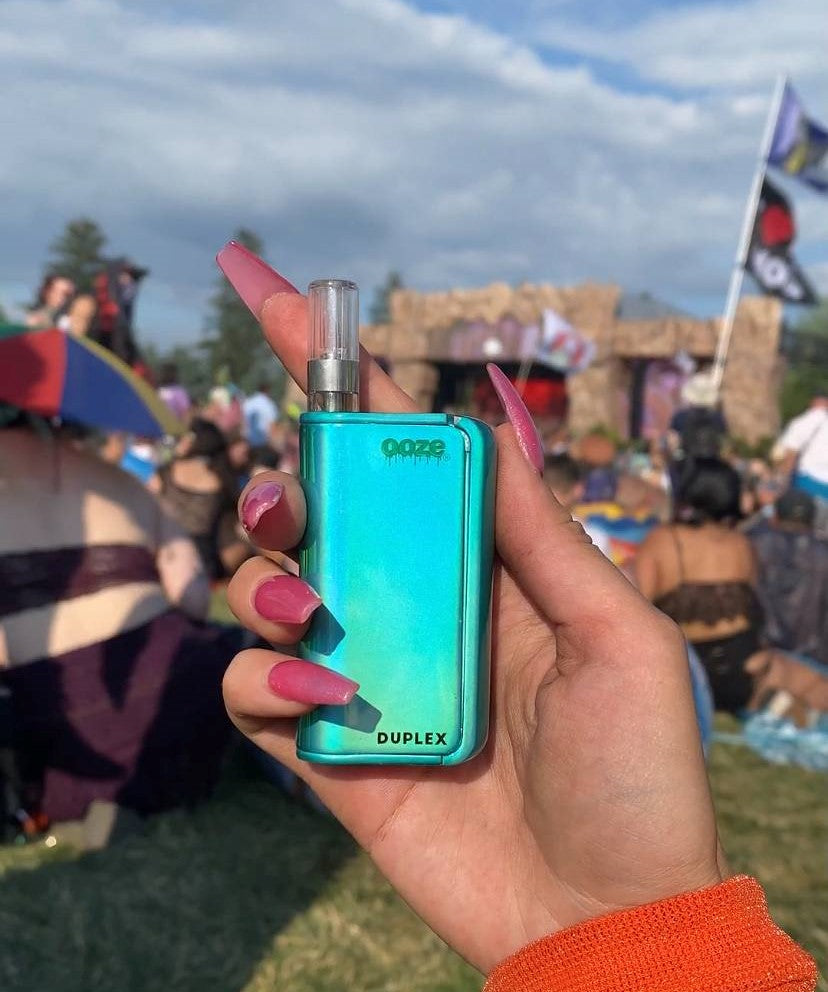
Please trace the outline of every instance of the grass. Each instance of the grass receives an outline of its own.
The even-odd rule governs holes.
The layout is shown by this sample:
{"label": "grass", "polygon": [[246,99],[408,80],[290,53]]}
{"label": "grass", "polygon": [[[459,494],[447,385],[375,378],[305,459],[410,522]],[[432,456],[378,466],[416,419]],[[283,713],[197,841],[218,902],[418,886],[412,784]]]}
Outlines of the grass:
{"label": "grass", "polygon": [[[792,767],[771,765],[747,749],[738,746],[715,744],[711,752],[710,771],[722,838],[732,870],[755,875],[763,883],[774,920],[816,958],[820,971],[819,992],[828,992],[828,790],[827,775]],[[735,730],[735,721],[717,718],[720,729]]]}
{"label": "grass", "polygon": [[[482,979],[442,944],[399,899],[336,822],[289,801],[262,780],[242,751],[235,753],[215,798],[195,811],[171,813],[149,820],[144,831],[95,854],[82,854],[61,846],[0,847],[0,989],[6,992],[306,992],[476,992]],[[823,972],[828,962],[828,814],[825,776],[795,768],[771,766],[739,746],[715,744],[709,762],[724,843],[734,870],[755,874],[765,886],[774,918],[816,957]],[[819,990],[828,992],[824,977]]]}
{"label": "grass", "polygon": [[[192,812],[176,812],[152,819],[144,832],[93,855],[39,845],[0,848],[0,988],[6,992],[325,992],[471,992],[480,988],[480,976],[461,962],[410,912],[336,823],[285,799],[257,775],[241,754],[237,754],[212,802]],[[774,767],[737,746],[715,745],[710,763],[725,845],[734,869],[756,874],[765,885],[775,920],[816,956],[823,970],[828,962],[828,893],[826,885],[825,777],[798,769]]]}
{"label": "grass", "polygon": [[328,990],[443,992],[480,988],[480,978],[454,955],[407,909],[335,822],[285,799],[236,754],[216,797],[194,812],[177,812],[153,818],[144,833],[124,840],[101,853],[85,854],[42,846],[0,848],[0,988],[7,992],[236,992],[322,992]]}

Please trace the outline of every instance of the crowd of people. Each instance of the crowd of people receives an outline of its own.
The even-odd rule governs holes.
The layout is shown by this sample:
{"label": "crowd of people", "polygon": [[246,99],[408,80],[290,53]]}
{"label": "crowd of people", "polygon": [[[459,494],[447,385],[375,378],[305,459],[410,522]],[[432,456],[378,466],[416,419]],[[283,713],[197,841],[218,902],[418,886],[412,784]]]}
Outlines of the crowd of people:
{"label": "crowd of people", "polygon": [[658,608],[680,625],[692,654],[700,661],[716,709],[736,714],[759,710],[772,701],[777,713],[787,713],[800,726],[812,726],[828,712],[828,543],[823,514],[828,503],[828,398],[816,396],[809,409],[786,426],[768,459],[738,457],[729,446],[724,419],[701,373],[685,392],[685,406],[677,412],[669,434],[650,443],[648,452],[622,455],[605,435],[589,436],[573,444],[570,453],[547,454],[545,476],[559,500],[580,519],[593,542],[613,560]]}
{"label": "crowd of people", "polygon": [[[101,803],[145,814],[195,802],[211,794],[232,732],[221,693],[221,680],[234,656],[257,642],[257,634],[208,620],[211,592],[256,555],[257,523],[239,519],[237,505],[244,488],[261,472],[298,473],[298,424],[275,402],[265,381],[248,397],[232,386],[216,385],[205,398],[192,398],[169,364],[157,372],[158,395],[185,427],[178,440],[89,433],[74,425],[44,425],[20,409],[0,407],[0,453],[4,499],[0,508],[0,665],[3,670],[0,733],[4,795],[14,795],[13,816],[25,834],[41,834],[53,820],[81,822]],[[828,714],[828,397],[815,397],[810,409],[786,426],[769,460],[739,458],[728,446],[727,425],[703,373],[691,380],[669,432],[645,446],[620,446],[603,430],[572,438],[560,423],[550,428],[542,464],[545,483],[608,560],[682,631],[695,678],[697,717],[703,726],[700,699],[739,717],[768,707],[797,728],[814,728]],[[57,275],[45,281],[28,321],[32,329],[56,325],[73,334],[74,287]],[[130,361],[129,322],[115,322],[100,340]],[[125,303],[141,276],[124,265],[108,274]],[[278,783],[295,786],[296,776],[269,765],[268,772]],[[619,603],[626,594],[610,582]]]}
{"label": "crowd of people", "polygon": [[[17,746],[22,753],[21,806],[32,821],[83,815],[91,799],[104,797],[148,813],[202,793],[218,767],[201,757],[198,782],[136,784],[138,762],[152,765],[142,736],[149,732],[138,705],[131,758],[110,749],[104,732],[99,747],[80,747],[69,685],[80,687],[79,714],[95,707],[104,725],[111,716],[111,692],[122,705],[128,671],[130,692],[141,694],[135,665],[160,691],[173,667],[185,686],[188,657],[197,644],[205,671],[213,658],[211,738],[221,743],[226,727],[216,696],[222,670],[240,644],[239,635],[206,622],[209,586],[226,581],[255,552],[236,512],[240,493],[255,473],[267,470],[298,471],[298,424],[281,412],[264,381],[249,398],[230,386],[217,386],[198,404],[179,381],[174,365],[160,369],[158,394],[187,428],[176,441],[58,431],[48,442],[19,413],[1,431],[7,497],[2,508],[5,521],[34,520],[35,529],[7,525],[0,559],[6,682],[15,699]],[[668,436],[625,452],[602,431],[571,439],[559,424],[551,431],[543,477],[562,505],[579,519],[595,545],[683,630],[716,708],[738,715],[766,704],[772,696],[803,727],[828,708],[828,543],[820,530],[828,451],[828,400],[820,398],[782,434],[773,461],[737,458],[728,451],[724,420],[693,384]],[[88,665],[90,674],[102,656],[120,659],[102,681],[75,675]],[[42,698],[47,685],[56,696],[51,724],[39,707],[28,714],[26,703]],[[56,307],[67,291],[59,282],[45,290],[44,307]],[[107,601],[107,623],[101,627],[99,607]],[[53,451],[46,459],[36,454],[47,442]],[[35,504],[42,507],[35,519],[25,513]],[[141,661],[149,643],[155,660]],[[53,633],[44,638],[44,617]]]}

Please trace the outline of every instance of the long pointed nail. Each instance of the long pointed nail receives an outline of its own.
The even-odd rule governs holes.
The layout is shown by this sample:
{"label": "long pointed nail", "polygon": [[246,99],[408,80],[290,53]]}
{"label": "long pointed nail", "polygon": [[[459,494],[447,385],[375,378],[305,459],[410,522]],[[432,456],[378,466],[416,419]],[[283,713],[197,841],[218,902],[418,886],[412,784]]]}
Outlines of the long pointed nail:
{"label": "long pointed nail", "polygon": [[316,663],[298,659],[291,659],[274,665],[268,674],[267,680],[270,690],[283,699],[303,703],[322,705],[344,705],[351,701],[359,687],[358,683]]}
{"label": "long pointed nail", "polygon": [[520,395],[501,369],[491,362],[485,367],[506,415],[513,427],[520,447],[529,463],[541,474],[544,466],[543,448],[539,433]]}
{"label": "long pointed nail", "polygon": [[241,522],[245,530],[250,533],[254,530],[265,513],[274,507],[280,500],[284,492],[284,486],[276,482],[265,482],[255,486],[246,494],[242,504],[240,516]]}
{"label": "long pointed nail", "polygon": [[253,603],[256,612],[265,619],[279,623],[304,624],[321,604],[321,599],[307,583],[297,577],[289,575],[276,575],[265,579],[254,592]]}
{"label": "long pointed nail", "polygon": [[277,293],[298,293],[297,289],[287,280],[258,257],[238,242],[230,241],[217,253],[216,262],[243,301],[257,319],[266,300]]}

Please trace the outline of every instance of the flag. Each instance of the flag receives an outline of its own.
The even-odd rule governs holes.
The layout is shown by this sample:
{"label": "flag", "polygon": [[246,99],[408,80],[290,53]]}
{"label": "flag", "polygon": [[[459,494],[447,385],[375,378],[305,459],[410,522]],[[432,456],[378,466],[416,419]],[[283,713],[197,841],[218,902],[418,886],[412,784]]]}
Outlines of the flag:
{"label": "flag", "polygon": [[828,130],[807,116],[797,95],[791,86],[786,83],[768,158],[770,164],[797,178],[821,192],[828,193]]}
{"label": "flag", "polygon": [[763,291],[790,303],[807,304],[817,304],[818,297],[795,261],[790,251],[796,232],[792,208],[784,195],[764,178],[746,265],[746,269],[756,280]]}
{"label": "flag", "polygon": [[595,356],[595,345],[593,341],[583,336],[563,318],[553,310],[547,309],[543,312],[540,339],[534,356],[536,361],[562,372],[580,372],[589,366]]}

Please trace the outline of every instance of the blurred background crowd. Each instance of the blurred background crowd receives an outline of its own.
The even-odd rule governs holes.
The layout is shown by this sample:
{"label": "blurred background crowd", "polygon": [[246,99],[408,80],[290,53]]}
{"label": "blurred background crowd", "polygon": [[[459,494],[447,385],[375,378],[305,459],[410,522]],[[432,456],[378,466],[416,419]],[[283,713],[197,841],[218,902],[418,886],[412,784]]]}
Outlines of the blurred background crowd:
{"label": "blurred background crowd", "polygon": [[[149,273],[126,258],[88,258],[96,233],[88,222],[74,222],[57,246],[65,264],[50,269],[21,321],[0,329],[0,469],[4,494],[0,509],[0,621],[4,699],[6,830],[34,838],[61,821],[86,823],[91,809],[106,821],[125,809],[142,815],[205,797],[215,783],[230,736],[219,693],[221,672],[250,636],[207,619],[225,582],[254,551],[237,516],[237,501],[244,486],[263,469],[298,472],[298,422],[304,397],[264,351],[255,322],[222,280],[214,298],[213,334],[196,353],[161,354],[140,345],[133,321],[138,289]],[[710,741],[714,708],[745,720],[745,740],[771,758],[828,768],[828,390],[813,389],[804,409],[753,451],[733,437],[708,362],[677,355],[673,404],[653,418],[643,409],[626,437],[606,424],[578,431],[569,416],[565,382],[584,368],[584,337],[554,314],[555,348],[542,330],[533,354],[503,365],[535,411],[546,449],[545,480],[602,551],[685,631],[703,740]],[[433,389],[432,407],[497,423],[499,410],[484,373],[485,356],[463,355],[462,382]],[[387,322],[402,280],[393,273],[371,306],[372,332]],[[299,783],[271,765],[267,773],[295,792]],[[482,352],[505,349],[490,327]]]}
{"label": "blurred background crowd", "polygon": [[4,136],[0,154],[5,224],[0,256],[0,990],[136,989],[309,992],[343,989],[468,992],[481,986],[476,975],[418,921],[299,780],[236,735],[225,713],[220,682],[233,656],[256,641],[231,615],[226,584],[255,551],[236,511],[242,489],[266,469],[299,474],[299,424],[305,401],[211,257],[229,235],[301,287],[317,277],[352,278],[362,286],[361,341],[422,410],[504,419],[484,366],[494,361],[521,393],[544,442],[544,481],[608,559],[684,632],[698,722],[724,847],[734,871],[759,877],[777,923],[828,964],[825,774],[828,764],[828,118],[824,0],[537,1],[521,4],[459,0],[283,0],[278,4],[129,3],[124,0],[20,0],[2,5]]}

